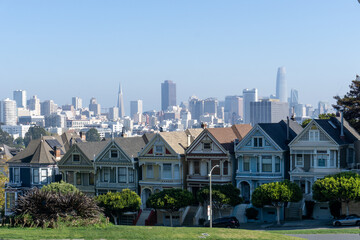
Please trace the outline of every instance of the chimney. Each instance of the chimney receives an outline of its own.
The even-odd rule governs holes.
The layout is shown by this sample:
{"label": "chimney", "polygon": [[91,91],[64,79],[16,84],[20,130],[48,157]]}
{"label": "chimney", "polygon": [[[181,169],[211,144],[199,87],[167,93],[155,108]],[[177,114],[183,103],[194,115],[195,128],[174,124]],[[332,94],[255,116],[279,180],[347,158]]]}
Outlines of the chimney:
{"label": "chimney", "polygon": [[344,125],[343,120],[344,122],[344,116],[343,109],[339,112],[341,112],[341,130],[340,137],[343,141],[345,137],[344,134]]}
{"label": "chimney", "polygon": [[78,133],[80,134],[80,138],[82,141],[86,141],[86,135],[82,132]]}
{"label": "chimney", "polygon": [[56,159],[60,159],[61,151],[60,153],[60,148],[57,146],[55,146],[54,149],[55,157]]}
{"label": "chimney", "polygon": [[191,143],[191,135],[187,135],[187,147],[189,147]]}
{"label": "chimney", "polygon": [[201,128],[204,129],[208,128],[207,127],[207,124],[204,122],[201,123]]}
{"label": "chimney", "polygon": [[290,139],[290,135],[289,130],[290,132],[290,125],[289,127],[290,121],[288,116],[287,119],[287,127],[286,131],[287,129],[286,136],[286,140],[289,141]]}

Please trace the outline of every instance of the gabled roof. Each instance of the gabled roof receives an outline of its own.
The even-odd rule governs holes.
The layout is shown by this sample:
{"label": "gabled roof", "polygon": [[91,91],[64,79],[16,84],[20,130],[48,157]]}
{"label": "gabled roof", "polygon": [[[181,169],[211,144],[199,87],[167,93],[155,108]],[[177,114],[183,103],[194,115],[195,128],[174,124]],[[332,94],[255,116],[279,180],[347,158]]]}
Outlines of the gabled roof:
{"label": "gabled roof", "polygon": [[250,124],[234,124],[236,125],[232,125],[232,127],[231,127],[236,135],[238,140],[240,141],[251,131],[252,127]]}
{"label": "gabled roof", "polygon": [[[185,154],[185,149],[190,146],[188,146],[188,135],[190,135],[191,140],[196,139],[196,138],[202,131],[202,129],[189,129],[185,131],[175,132],[160,132],[159,134],[174,151],[179,154]],[[190,145],[191,143],[193,141],[190,141]]]}
{"label": "gabled roof", "polygon": [[146,143],[144,138],[142,137],[128,137],[126,138],[116,138],[114,139],[115,141],[122,150],[127,154],[129,158],[133,158],[131,157],[137,158],[139,152],[145,147]]}
{"label": "gabled roof", "polygon": [[61,145],[60,150],[61,148],[62,153],[65,153],[65,148],[64,148],[62,140],[60,136],[44,136],[40,139],[32,140],[29,144],[26,149],[22,151],[7,162],[10,163],[19,163],[42,164],[54,164],[58,161],[55,157],[54,150],[49,144],[46,140],[57,140],[57,142]]}
{"label": "gabled roof", "polygon": [[302,131],[302,127],[296,122],[291,120],[289,122],[289,139],[287,139],[287,123],[282,120],[278,123],[260,123],[258,124],[261,129],[283,150],[287,150],[288,148],[288,143],[292,140]]}
{"label": "gabled roof", "polygon": [[104,141],[94,142],[81,142],[76,144],[77,146],[90,161],[94,161],[94,157],[96,157],[105,147],[109,142],[110,140],[108,139]]}

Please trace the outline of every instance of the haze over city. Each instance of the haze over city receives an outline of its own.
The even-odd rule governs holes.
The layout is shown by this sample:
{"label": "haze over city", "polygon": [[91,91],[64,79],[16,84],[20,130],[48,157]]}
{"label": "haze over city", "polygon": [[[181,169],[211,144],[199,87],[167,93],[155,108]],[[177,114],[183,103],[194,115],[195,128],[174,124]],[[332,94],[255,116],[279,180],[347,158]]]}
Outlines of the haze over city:
{"label": "haze over city", "polygon": [[187,101],[193,94],[200,98],[215,97],[222,101],[227,95],[241,95],[244,88],[258,88],[259,96],[268,96],[275,93],[277,67],[286,66],[287,93],[293,88],[299,90],[299,102],[316,105],[318,101],[334,102],[332,96],[345,94],[351,81],[360,70],[358,40],[360,36],[357,25],[360,20],[359,10],[360,6],[357,1],[264,1],[160,1],[105,1],[34,1],[28,2],[8,1],[0,3],[0,24],[1,28],[0,49],[0,94],[1,98],[12,97],[12,90],[26,89],[28,97],[36,95],[42,100],[52,99],[59,104],[70,104],[73,96],[82,96],[85,105],[94,96],[103,107],[116,106],[118,85],[121,81],[123,88],[126,113],[128,113],[130,100],[143,99],[144,110],[160,109],[160,83],[167,79],[177,82],[177,102]]}

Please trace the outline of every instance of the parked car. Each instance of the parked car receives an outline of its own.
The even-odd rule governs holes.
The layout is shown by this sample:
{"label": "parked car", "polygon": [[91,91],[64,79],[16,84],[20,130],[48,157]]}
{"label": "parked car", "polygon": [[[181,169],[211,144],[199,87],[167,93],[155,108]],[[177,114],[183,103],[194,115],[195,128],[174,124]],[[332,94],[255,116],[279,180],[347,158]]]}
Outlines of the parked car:
{"label": "parked car", "polygon": [[[218,218],[214,220],[212,226],[215,227],[222,227],[233,228],[237,228],[241,225],[240,224],[237,218],[232,216],[233,217],[226,217]],[[207,227],[211,226],[210,225],[210,221],[207,221],[205,225]]]}
{"label": "parked car", "polygon": [[348,216],[343,216],[338,219],[334,220],[333,223],[334,226],[351,225],[355,225],[360,226],[360,218],[359,216],[355,214],[352,214]]}

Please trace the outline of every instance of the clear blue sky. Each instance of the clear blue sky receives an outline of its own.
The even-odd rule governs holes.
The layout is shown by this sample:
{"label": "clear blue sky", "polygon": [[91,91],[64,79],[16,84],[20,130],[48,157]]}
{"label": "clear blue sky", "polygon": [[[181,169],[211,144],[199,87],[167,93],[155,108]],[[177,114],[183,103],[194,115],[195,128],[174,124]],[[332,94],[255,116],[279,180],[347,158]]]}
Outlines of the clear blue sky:
{"label": "clear blue sky", "polygon": [[42,100],[52,99],[60,105],[70,103],[72,95],[83,97],[84,105],[88,105],[90,97],[95,96],[103,107],[115,106],[119,81],[123,84],[125,106],[128,110],[130,100],[143,99],[145,110],[160,109],[160,83],[167,79],[173,80],[177,85],[178,102],[187,100],[192,94],[201,98],[215,97],[222,101],[226,95],[242,94],[244,88],[259,88],[259,95],[266,96],[275,92],[277,66],[286,66],[288,89],[298,89],[300,102],[316,104],[318,100],[333,101],[332,96],[345,93],[350,83],[360,71],[360,5],[357,0],[217,0],[172,0],[160,1],[154,0],[134,1],[87,0],[35,1],[0,0],[0,98],[11,97],[14,89],[26,89],[29,97],[35,94]]}

